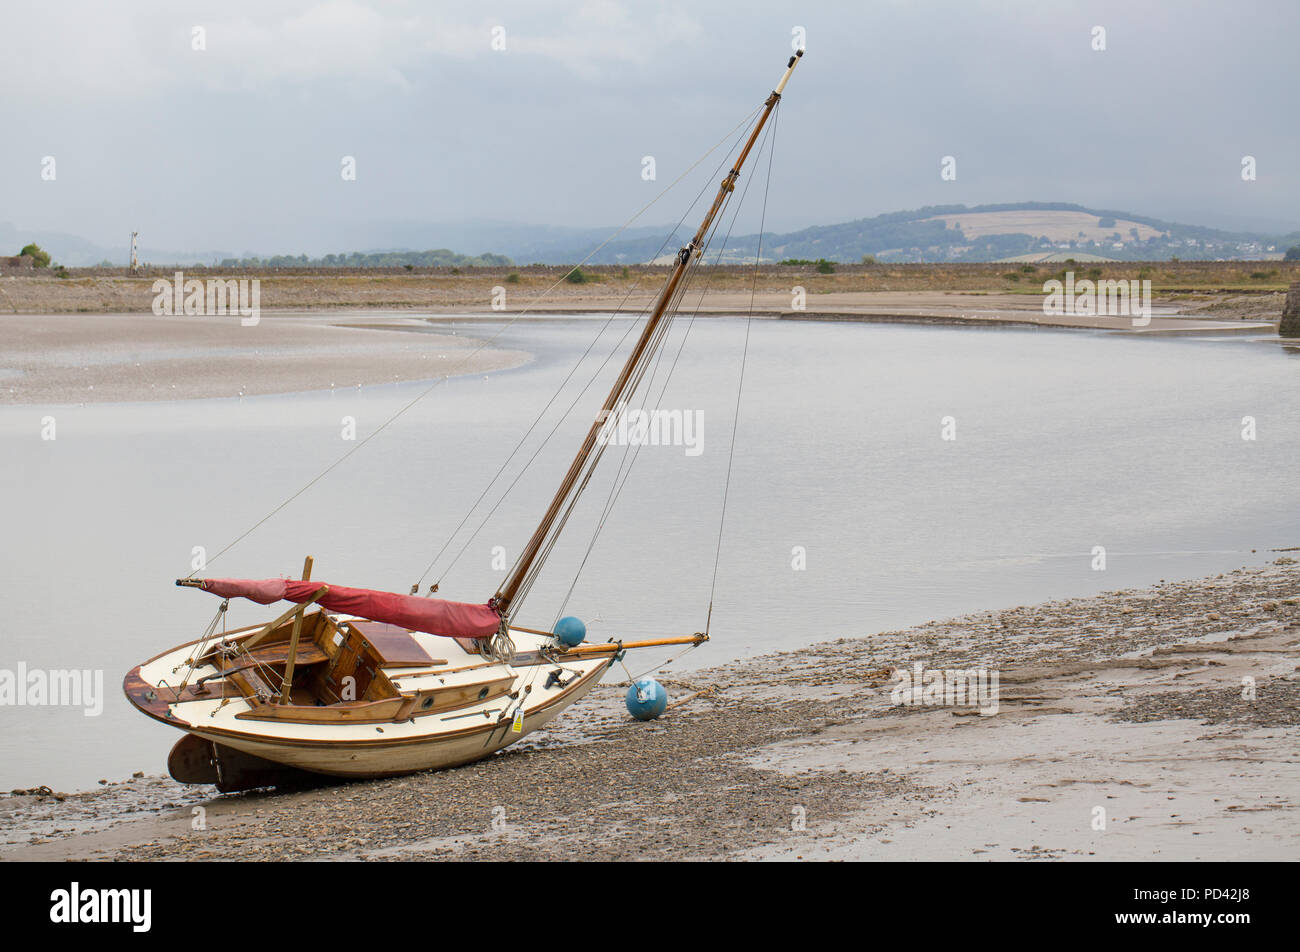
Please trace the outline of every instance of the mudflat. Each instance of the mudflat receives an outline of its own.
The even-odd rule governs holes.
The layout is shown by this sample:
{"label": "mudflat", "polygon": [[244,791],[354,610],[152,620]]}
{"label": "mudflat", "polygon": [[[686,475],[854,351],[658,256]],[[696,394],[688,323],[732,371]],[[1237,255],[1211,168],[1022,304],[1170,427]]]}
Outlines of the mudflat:
{"label": "mudflat", "polygon": [[313,314],[262,315],[256,326],[244,326],[239,317],[159,317],[147,314],[76,314],[0,315],[0,404],[32,405],[167,400],[295,392],[430,379],[459,374],[485,373],[520,365],[530,358],[527,353],[492,347],[480,338],[453,333],[404,333],[403,325],[424,323],[400,316],[378,315],[350,320],[346,326]]}
{"label": "mudflat", "polygon": [[[1294,754],[1300,730],[1300,564],[1285,556],[1215,577],[964,616],[903,630],[850,638],[676,677],[660,675],[675,700],[662,720],[634,723],[621,708],[625,684],[605,684],[547,729],[480,763],[407,777],[223,796],[144,774],[85,793],[25,789],[0,798],[0,858],[134,860],[630,859],[1291,859],[1300,849],[1300,767]],[[899,674],[920,664],[930,671],[979,670],[998,673],[996,703],[947,703],[940,697],[907,702]]]}
{"label": "mudflat", "polygon": [[[562,286],[530,288],[509,298],[501,311],[492,308],[490,287],[458,283],[431,290],[417,280],[371,276],[354,279],[315,278],[281,279],[281,290],[263,295],[286,306],[262,310],[255,326],[245,326],[239,316],[156,316],[148,310],[147,282],[132,279],[103,302],[139,310],[117,313],[66,313],[85,291],[81,283],[33,278],[5,281],[6,304],[19,295],[32,311],[0,315],[0,404],[32,405],[184,399],[294,392],[430,379],[457,374],[485,373],[521,365],[530,355],[493,346],[490,340],[474,336],[473,323],[440,324],[439,314],[507,321],[554,314],[622,311],[634,315],[651,305],[654,291],[634,281],[616,291],[605,285]],[[751,314],[766,319],[918,323],[1079,328],[1148,335],[1247,333],[1276,341],[1271,297],[1212,297],[1189,304],[1156,301],[1149,319],[1136,324],[1128,317],[1044,314],[1040,298],[1022,294],[949,291],[826,290],[792,307],[791,293],[767,288],[754,292],[724,288],[686,294],[682,313],[715,316]],[[339,309],[346,305],[366,309],[344,315]],[[394,292],[384,281],[404,282]]]}

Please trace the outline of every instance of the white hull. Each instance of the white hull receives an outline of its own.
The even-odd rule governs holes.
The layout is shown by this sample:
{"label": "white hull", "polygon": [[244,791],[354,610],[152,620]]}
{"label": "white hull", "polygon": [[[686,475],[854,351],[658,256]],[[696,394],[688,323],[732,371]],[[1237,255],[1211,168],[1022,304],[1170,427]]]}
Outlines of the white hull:
{"label": "white hull", "polygon": [[[421,697],[459,690],[493,679],[509,686],[482,700],[470,700],[453,707],[386,720],[307,722],[297,719],[264,719],[277,706],[238,695],[212,666],[200,666],[188,675],[191,686],[207,675],[213,677],[205,696],[194,696],[192,687],[178,695],[176,689],[186,674],[195,643],[180,646],[131,671],[124,686],[129,699],[148,715],[204,740],[287,767],[344,778],[389,776],[458,765],[492,755],[546,724],[590,691],[613,660],[612,652],[571,658],[541,653],[555,647],[550,637],[512,630],[517,650],[517,663],[504,666],[467,651],[455,640],[413,633],[438,655],[437,663],[426,667],[399,666],[381,669],[403,696]],[[233,633],[231,643],[249,635]]]}
{"label": "white hull", "polygon": [[192,728],[191,734],[289,767],[332,776],[356,778],[387,776],[455,766],[480,759],[508,746],[548,723],[573,703],[581,699],[600,680],[598,672],[544,710],[531,715],[525,714],[521,731],[514,732],[512,720],[486,727],[479,726],[460,737],[436,733],[399,743],[373,743],[363,746],[355,742],[329,742],[298,746],[279,739],[266,739],[250,735],[233,736]]}

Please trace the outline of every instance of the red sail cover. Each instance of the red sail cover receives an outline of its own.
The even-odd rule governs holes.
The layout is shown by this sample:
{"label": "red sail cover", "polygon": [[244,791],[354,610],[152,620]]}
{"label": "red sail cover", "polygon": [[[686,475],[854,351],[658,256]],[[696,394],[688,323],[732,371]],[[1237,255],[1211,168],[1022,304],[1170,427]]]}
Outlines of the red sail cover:
{"label": "red sail cover", "polygon": [[[329,590],[317,603],[329,610],[445,637],[485,638],[492,635],[500,628],[500,616],[488,604],[471,604],[364,589],[329,585]],[[202,582],[202,589],[222,597],[243,597],[265,605],[281,599],[301,603],[307,601],[325,583],[287,579],[246,580],[242,579],[207,579]]]}

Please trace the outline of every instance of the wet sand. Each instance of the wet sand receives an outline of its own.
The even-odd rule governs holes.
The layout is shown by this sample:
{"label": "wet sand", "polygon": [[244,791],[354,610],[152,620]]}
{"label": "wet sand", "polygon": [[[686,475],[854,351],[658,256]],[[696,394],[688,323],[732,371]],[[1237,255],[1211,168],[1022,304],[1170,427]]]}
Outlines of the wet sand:
{"label": "wet sand", "polygon": [[[1145,335],[1194,334],[1275,334],[1276,328],[1257,313],[1249,317],[1222,309],[1212,312],[1168,301],[1153,302],[1151,320],[1135,324],[1132,318],[1089,315],[1044,315],[1041,295],[943,291],[833,291],[809,296],[798,310],[793,308],[789,291],[754,294],[752,312],[755,316],[788,320],[831,320],[873,323],[916,323],[950,325],[1045,327],[1067,329],[1090,329]],[[683,297],[682,312],[712,316],[744,316],[751,313],[751,294],[718,290],[704,294],[688,294]],[[608,310],[620,304],[621,298],[594,295],[567,301],[562,305],[534,305],[532,313],[567,313]],[[648,295],[632,295],[624,306],[634,312],[652,303]]]}
{"label": "wet sand", "polygon": [[[256,326],[242,327],[239,317],[155,317],[142,302],[141,313],[0,313],[0,404],[38,405],[187,399],[294,392],[431,379],[447,375],[485,373],[517,366],[530,359],[527,353],[502,349],[473,336],[473,321],[458,321],[444,333],[408,333],[417,326],[426,331],[440,312],[497,321],[565,313],[609,312],[619,307],[632,314],[652,303],[649,292],[614,293],[582,287],[541,304],[520,295],[503,311],[494,311],[482,295],[458,292],[430,307],[367,311],[345,315],[318,301],[308,311],[264,310]],[[1163,336],[1185,334],[1250,334],[1276,341],[1274,325],[1216,310],[1204,316],[1166,303],[1157,306],[1149,324],[1135,328],[1130,318],[1044,316],[1039,298],[1027,295],[944,292],[833,292],[810,297],[804,310],[791,310],[789,294],[766,291],[755,296],[753,314],[766,319],[889,322],[1101,329],[1119,333]],[[681,312],[720,316],[750,314],[750,296],[747,292],[721,291],[685,298]],[[26,289],[37,278],[8,284]],[[59,292],[75,290],[55,280]]]}
{"label": "wet sand", "polygon": [[257,326],[243,327],[238,317],[156,317],[149,313],[86,315],[0,315],[0,404],[32,405],[169,400],[295,392],[431,379],[449,375],[483,373],[518,366],[530,358],[525,352],[494,348],[481,339],[450,330],[443,334],[402,332],[403,325],[424,324],[406,317],[380,314],[352,319],[347,326],[314,314],[263,315]]}
{"label": "wet sand", "polygon": [[[763,657],[679,678],[661,674],[675,703],[660,721],[633,723],[622,708],[623,684],[605,684],[550,727],[484,762],[448,771],[294,791],[227,795],[142,776],[73,796],[38,790],[0,798],[0,858],[129,860],[654,859],[1293,859],[1300,850],[1300,678],[1300,563],[1278,552],[1274,562],[1210,578],[973,615]],[[893,703],[894,671],[918,661],[931,669],[987,667],[1000,671],[998,712],[988,717],[967,706],[901,706]],[[1255,697],[1242,698],[1245,678],[1254,679]]]}

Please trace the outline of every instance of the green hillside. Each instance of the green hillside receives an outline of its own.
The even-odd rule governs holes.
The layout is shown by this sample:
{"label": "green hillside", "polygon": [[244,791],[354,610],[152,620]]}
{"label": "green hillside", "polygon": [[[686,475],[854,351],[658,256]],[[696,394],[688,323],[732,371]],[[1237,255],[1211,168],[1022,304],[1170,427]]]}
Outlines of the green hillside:
{"label": "green hillside", "polygon": [[[824,259],[856,263],[868,254],[883,262],[995,261],[1026,256],[1043,259],[1087,256],[1118,260],[1195,260],[1280,258],[1290,246],[1300,244],[1300,231],[1286,236],[1236,232],[1170,222],[1125,212],[1089,208],[1075,204],[1030,202],[975,206],[955,205],[931,206],[781,234],[765,234],[762,244],[764,260]],[[624,263],[650,260],[657,253],[663,238],[612,242],[594,260],[601,263]],[[757,234],[730,238],[723,261],[751,261],[758,247]],[[581,260],[590,249],[574,249],[556,260]]]}

